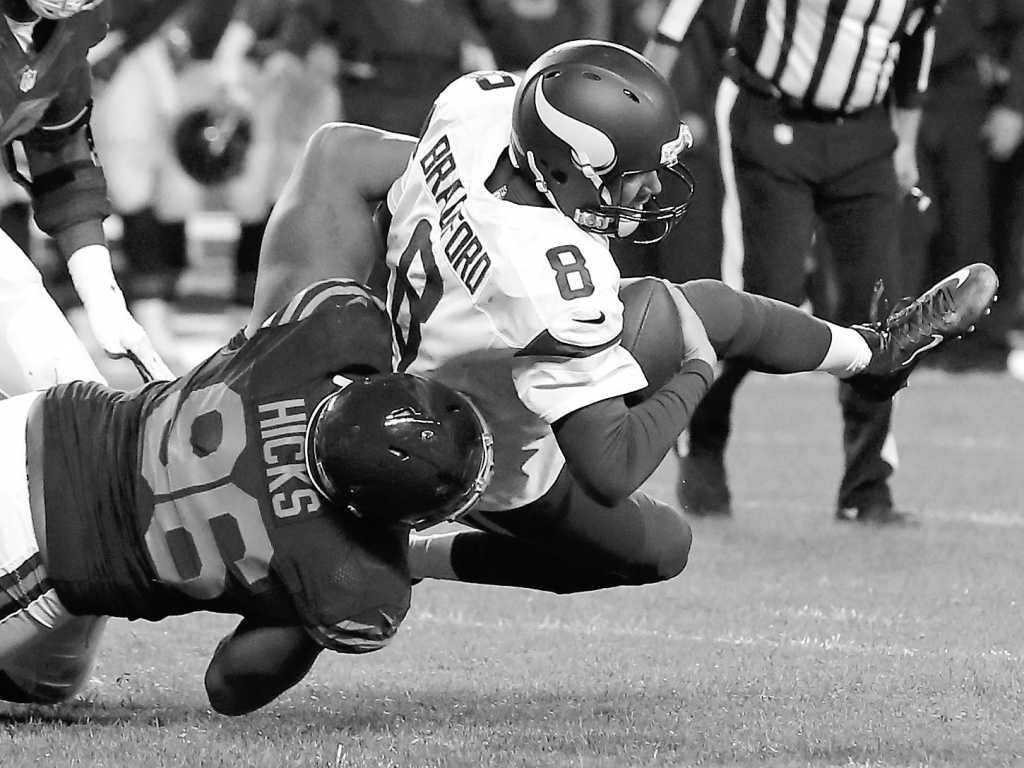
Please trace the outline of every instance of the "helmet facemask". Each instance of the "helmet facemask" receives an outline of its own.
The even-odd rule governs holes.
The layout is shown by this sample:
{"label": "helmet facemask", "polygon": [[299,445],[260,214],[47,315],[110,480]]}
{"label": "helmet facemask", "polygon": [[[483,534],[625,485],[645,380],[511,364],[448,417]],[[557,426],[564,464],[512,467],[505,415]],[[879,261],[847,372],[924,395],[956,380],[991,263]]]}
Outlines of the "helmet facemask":
{"label": "helmet facemask", "polygon": [[[602,181],[598,193],[600,202],[590,206],[580,206],[572,212],[573,221],[583,229],[615,239],[638,244],[651,244],[663,240],[687,212],[696,185],[689,169],[676,159],[656,169],[660,190],[638,206],[622,202],[626,179],[644,172],[627,172]],[[688,130],[684,124],[681,128],[689,138]]]}

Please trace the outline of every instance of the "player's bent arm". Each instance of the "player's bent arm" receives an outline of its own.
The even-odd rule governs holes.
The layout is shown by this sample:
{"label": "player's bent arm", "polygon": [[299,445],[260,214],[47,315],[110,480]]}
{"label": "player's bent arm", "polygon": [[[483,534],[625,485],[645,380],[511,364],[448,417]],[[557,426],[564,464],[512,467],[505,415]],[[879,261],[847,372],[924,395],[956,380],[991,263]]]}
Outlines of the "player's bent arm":
{"label": "player's bent arm", "polygon": [[613,506],[632,493],[654,472],[688,424],[694,410],[707,391],[714,377],[713,368],[702,359],[685,362],[680,371],[661,389],[641,403],[629,408],[621,397],[610,398],[582,408],[558,420],[552,427],[570,472],[590,496],[604,505]]}
{"label": "player's bent arm", "polygon": [[384,199],[392,183],[402,174],[415,146],[415,138],[350,123],[330,123],[320,127],[312,137],[271,213],[261,249],[253,311],[249,325],[249,335],[270,315],[302,289],[314,282],[333,277],[350,278],[366,284],[373,266],[383,255],[383,244],[373,222],[372,215],[377,204]]}
{"label": "player's bent arm", "polygon": [[206,672],[205,685],[211,705],[219,713],[232,716],[247,714],[264,706],[297,683],[306,675],[322,648],[301,626],[278,626],[264,625],[245,617],[234,631],[220,642]]}

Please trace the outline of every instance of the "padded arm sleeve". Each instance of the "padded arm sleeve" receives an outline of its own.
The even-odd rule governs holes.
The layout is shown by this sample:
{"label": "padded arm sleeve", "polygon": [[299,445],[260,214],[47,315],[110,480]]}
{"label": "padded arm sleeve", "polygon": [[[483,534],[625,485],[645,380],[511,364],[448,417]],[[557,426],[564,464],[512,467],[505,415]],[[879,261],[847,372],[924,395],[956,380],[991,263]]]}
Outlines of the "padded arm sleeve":
{"label": "padded arm sleeve", "polygon": [[81,125],[58,145],[51,146],[25,140],[25,148],[33,178],[29,186],[36,221],[42,231],[52,236],[88,221],[101,221],[111,213],[111,207],[107,195],[106,180],[102,169],[93,161],[88,123]]}
{"label": "padded arm sleeve", "polygon": [[31,189],[36,221],[42,231],[52,236],[73,226],[90,220],[103,219],[110,214],[110,205],[106,192],[106,182],[102,169],[88,161],[77,161],[49,172],[32,181]]}

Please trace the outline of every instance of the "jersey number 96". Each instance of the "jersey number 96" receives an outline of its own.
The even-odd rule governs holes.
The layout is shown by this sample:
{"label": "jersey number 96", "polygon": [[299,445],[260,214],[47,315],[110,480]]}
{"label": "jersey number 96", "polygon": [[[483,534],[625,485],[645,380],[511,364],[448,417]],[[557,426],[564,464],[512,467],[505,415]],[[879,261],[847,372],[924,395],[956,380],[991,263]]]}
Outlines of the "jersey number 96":
{"label": "jersey number 96", "polygon": [[[150,414],[147,433],[152,441],[145,443],[140,470],[154,493],[153,518],[144,537],[160,581],[198,599],[212,599],[225,592],[229,567],[249,587],[268,575],[273,548],[256,499],[231,481],[232,470],[247,441],[242,399],[222,382],[185,394],[176,390]],[[202,440],[202,450],[198,449],[194,438],[204,425],[199,419],[211,422],[213,439]],[[153,437],[164,434],[164,424],[170,431],[165,450]]]}

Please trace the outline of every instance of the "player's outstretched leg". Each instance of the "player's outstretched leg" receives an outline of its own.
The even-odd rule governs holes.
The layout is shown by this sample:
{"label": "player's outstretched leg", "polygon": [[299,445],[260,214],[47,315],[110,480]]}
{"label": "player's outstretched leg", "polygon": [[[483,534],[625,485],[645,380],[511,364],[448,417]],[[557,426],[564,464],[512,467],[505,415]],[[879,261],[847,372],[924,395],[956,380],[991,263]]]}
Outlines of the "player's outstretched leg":
{"label": "player's outstretched leg", "polygon": [[[989,312],[989,308],[996,298],[998,279],[993,269],[985,263],[975,263],[959,270],[935,285],[915,300],[894,310],[882,321],[873,316],[869,324],[855,327],[865,338],[872,350],[871,361],[864,370],[846,380],[865,399],[880,401],[890,398],[905,385],[910,374],[923,357],[946,341],[971,331],[980,318]],[[874,316],[881,296],[881,283],[876,288]]]}

